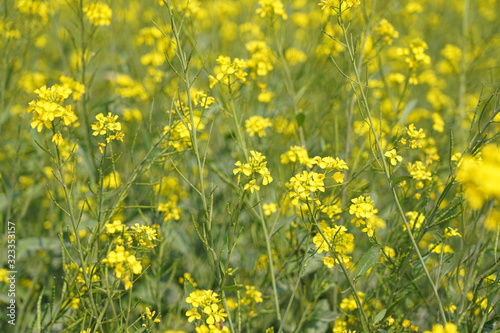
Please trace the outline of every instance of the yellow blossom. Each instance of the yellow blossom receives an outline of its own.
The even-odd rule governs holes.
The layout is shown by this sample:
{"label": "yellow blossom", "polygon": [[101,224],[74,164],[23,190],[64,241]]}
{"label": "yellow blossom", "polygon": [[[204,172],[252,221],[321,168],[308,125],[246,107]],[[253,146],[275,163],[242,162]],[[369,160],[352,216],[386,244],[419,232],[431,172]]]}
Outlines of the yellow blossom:
{"label": "yellow blossom", "polygon": [[86,15],[92,24],[98,26],[109,26],[111,22],[112,12],[111,8],[107,4],[100,2],[96,2],[88,5],[83,9]]}

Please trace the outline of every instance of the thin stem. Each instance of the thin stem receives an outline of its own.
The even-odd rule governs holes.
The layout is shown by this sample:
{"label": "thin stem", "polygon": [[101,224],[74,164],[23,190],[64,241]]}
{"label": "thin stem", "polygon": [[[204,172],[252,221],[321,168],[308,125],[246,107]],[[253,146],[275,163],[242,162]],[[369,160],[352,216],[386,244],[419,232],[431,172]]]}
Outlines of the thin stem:
{"label": "thin stem", "polygon": [[[438,304],[439,311],[443,325],[446,324],[446,317],[439,295],[437,287],[432,279],[423,259],[417,244],[416,243],[409,226],[404,212],[399,201],[395,188],[391,184],[391,178],[388,166],[385,158],[384,157],[384,152],[382,147],[374,125],[366,94],[361,82],[360,76],[356,66],[353,66],[357,83],[362,99],[362,103],[364,106],[366,113],[366,117],[368,118],[373,136],[374,136],[377,148],[380,154],[384,173],[388,184],[391,188],[391,190],[394,201],[406,227],[407,232],[413,247],[418,257],[427,278],[431,286]],[[346,29],[342,21],[341,25],[347,45],[347,47],[352,63],[355,64],[354,57],[354,53],[352,47],[352,43],[349,41]],[[376,154],[374,153],[375,158],[377,158]]]}

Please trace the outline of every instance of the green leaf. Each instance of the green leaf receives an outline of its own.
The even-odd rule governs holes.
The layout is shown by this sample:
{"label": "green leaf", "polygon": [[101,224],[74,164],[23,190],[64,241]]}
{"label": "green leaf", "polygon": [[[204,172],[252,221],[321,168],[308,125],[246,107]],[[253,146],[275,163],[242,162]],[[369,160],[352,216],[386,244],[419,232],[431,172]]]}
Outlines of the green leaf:
{"label": "green leaf", "polygon": [[234,284],[236,285],[227,286],[223,286],[222,288],[223,290],[232,291],[237,291],[243,289],[244,286],[240,284]]}
{"label": "green leaf", "polygon": [[195,287],[192,284],[188,279],[184,279],[184,288],[185,298],[189,297],[190,294],[195,291]]}
{"label": "green leaf", "polygon": [[372,247],[361,257],[356,266],[356,270],[355,277],[356,278],[362,275],[368,271],[377,261],[379,256],[380,250],[380,245],[376,245]]}
{"label": "green leaf", "polygon": [[375,324],[379,322],[384,318],[387,311],[387,309],[384,309],[380,311],[375,317],[373,321],[373,324]]}
{"label": "green leaf", "polygon": [[298,113],[296,117],[295,117],[297,122],[299,126],[302,126],[305,120],[305,116],[304,113]]}

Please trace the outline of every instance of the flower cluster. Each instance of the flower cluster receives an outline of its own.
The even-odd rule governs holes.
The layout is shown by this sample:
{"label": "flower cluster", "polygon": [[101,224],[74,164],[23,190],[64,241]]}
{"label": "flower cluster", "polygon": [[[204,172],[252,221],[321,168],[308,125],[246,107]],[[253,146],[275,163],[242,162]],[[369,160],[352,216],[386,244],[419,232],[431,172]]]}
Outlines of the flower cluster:
{"label": "flower cluster", "polygon": [[428,44],[419,38],[414,38],[410,43],[409,48],[400,48],[398,51],[399,54],[403,56],[405,61],[408,65],[409,71],[413,72],[412,76],[409,81],[410,84],[418,84],[418,80],[415,73],[419,66],[431,63],[430,55],[429,57],[425,52],[428,48]]}
{"label": "flower cluster", "polygon": [[500,148],[495,145],[488,145],[482,149],[482,159],[480,160],[471,156],[466,156],[461,162],[457,174],[457,179],[463,184],[465,189],[464,194],[467,201],[472,209],[478,209],[482,207],[485,201],[494,198],[500,198]]}
{"label": "flower cluster", "polygon": [[295,206],[299,206],[302,203],[314,203],[319,206],[321,203],[317,197],[316,192],[325,192],[324,181],[325,175],[314,172],[303,171],[302,173],[297,174],[291,178],[288,185],[290,190],[289,195],[292,200],[292,204]]}
{"label": "flower cluster", "polygon": [[115,275],[119,280],[120,279],[124,282],[126,291],[132,287],[131,277],[132,273],[137,275],[142,272],[142,266],[141,262],[137,260],[136,256],[128,251],[126,251],[124,246],[117,245],[114,250],[108,252],[107,257],[101,261],[114,269]]}
{"label": "flower cluster", "polygon": [[245,44],[246,49],[250,52],[251,56],[247,63],[248,66],[251,71],[251,77],[255,79],[256,76],[266,76],[273,68],[272,51],[265,41],[251,41]]}
{"label": "flower cluster", "polygon": [[336,203],[324,205],[321,209],[321,212],[325,213],[328,217],[329,219],[334,220],[338,220],[340,217],[341,212],[342,214],[342,209],[339,203],[338,202]]}
{"label": "flower cluster", "polygon": [[309,167],[312,167],[312,165],[309,158],[307,150],[303,147],[299,146],[292,146],[288,151],[280,155],[281,162],[282,164],[286,164],[299,162],[300,164],[305,165]]}
{"label": "flower cluster", "polygon": [[109,143],[115,140],[123,142],[124,133],[121,131],[122,127],[120,122],[117,121],[119,115],[114,115],[111,113],[109,111],[107,116],[105,116],[101,113],[96,116],[97,121],[91,125],[92,130],[95,131],[91,134],[94,136],[105,136],[106,143],[99,143],[99,148],[101,153],[103,153],[103,148]]}
{"label": "flower cluster", "polygon": [[20,13],[27,15],[37,15],[42,23],[46,23],[50,16],[50,9],[49,4],[44,1],[40,0],[15,0],[16,6]]}
{"label": "flower cluster", "polygon": [[[71,107],[71,105],[65,106],[62,105],[65,100],[71,95],[72,90],[67,87],[58,85],[55,85],[48,88],[44,86],[34,91],[38,96],[39,99],[31,101],[27,110],[28,113],[33,112],[33,119],[31,123],[31,128],[36,128],[39,133],[45,127],[51,129],[54,121],[55,120],[59,119],[64,126],[68,126],[75,123],[78,119]],[[60,134],[58,136],[60,139]]]}
{"label": "flower cluster", "polygon": [[268,204],[266,203],[262,205],[262,207],[266,216],[270,216],[271,215],[277,211],[277,204],[275,203],[270,203]]}
{"label": "flower cluster", "polygon": [[159,323],[161,322],[160,318],[160,314],[159,314],[155,316],[156,312],[157,311],[151,311],[149,307],[145,307],[145,311],[141,316],[143,321],[146,321],[141,325],[147,329],[152,329],[153,324]]}
{"label": "flower cluster", "polygon": [[83,9],[87,17],[93,25],[98,26],[109,26],[111,22],[112,12],[111,8],[107,4],[100,2],[96,2],[88,5]]}
{"label": "flower cluster", "polygon": [[260,153],[252,150],[248,162],[244,164],[239,161],[235,163],[236,168],[233,171],[234,175],[238,175],[238,182],[240,182],[240,173],[243,173],[248,179],[249,177],[249,182],[244,186],[244,190],[250,189],[251,193],[255,190],[260,190],[260,187],[256,183],[258,176],[263,178],[262,184],[267,185],[273,181],[273,179],[267,167],[267,161],[263,161],[267,158]]}
{"label": "flower cluster", "polygon": [[146,100],[148,97],[148,95],[141,83],[135,80],[129,76],[125,74],[117,74],[113,81],[116,87],[115,88],[116,92],[120,97],[125,98],[136,98],[140,100]]}
{"label": "flower cluster", "polygon": [[384,43],[388,45],[392,45],[393,39],[398,38],[399,36],[399,32],[394,29],[393,25],[386,20],[387,19],[382,19],[379,23],[378,27],[374,29],[374,33],[378,35],[383,38]]}
{"label": "flower cluster", "polygon": [[[408,223],[412,232],[420,229],[423,223],[424,223],[425,217],[424,215],[415,211],[410,211],[405,213],[406,217],[410,218],[409,219]],[[406,227],[403,223],[403,231],[406,231]]]}
{"label": "flower cluster", "polygon": [[344,170],[348,170],[348,167],[345,161],[337,157],[335,158],[328,156],[323,158],[316,156],[309,160],[309,164],[318,166],[322,169],[327,173],[333,171],[338,171],[333,174],[332,178],[336,183],[340,184],[344,182],[344,174],[340,171]]}
{"label": "flower cluster", "polygon": [[327,227],[322,230],[323,236],[320,232],[314,236],[313,241],[319,253],[325,252],[330,254],[330,256],[323,257],[324,264],[330,268],[332,268],[338,262],[336,258],[341,259],[346,266],[350,267],[352,263],[351,258],[348,254],[352,253],[354,249],[354,236],[347,232],[347,228],[343,226],[339,226],[334,224],[333,227]]}
{"label": "flower cluster", "polygon": [[205,92],[201,91],[195,91],[193,95],[192,93],[192,98],[195,105],[198,106],[198,105],[202,108],[208,109],[209,108],[215,103],[215,98],[207,95]]}
{"label": "flower cluster", "polygon": [[358,228],[362,225],[366,226],[360,231],[366,232],[370,238],[372,237],[374,232],[375,227],[379,224],[378,220],[374,218],[379,210],[374,208],[374,202],[370,200],[370,196],[360,196],[357,198],[351,199],[352,203],[349,209],[349,213],[356,216],[351,220],[351,223],[355,223]]}
{"label": "flower cluster", "polygon": [[245,296],[241,299],[241,303],[243,306],[248,308],[248,315],[251,319],[252,318],[256,317],[257,315],[255,311],[255,305],[258,303],[263,303],[262,292],[258,291],[255,286],[246,285],[245,287],[246,291],[245,292]]}
{"label": "flower cluster", "polygon": [[258,2],[261,7],[256,10],[256,14],[261,15],[259,16],[263,18],[267,16],[273,17],[274,15],[279,16],[284,20],[287,20],[288,16],[285,11],[284,8],[283,3],[279,0],[259,0]]}
{"label": "flower cluster", "polygon": [[[341,0],[337,1],[327,0],[322,0],[317,4],[323,9],[321,10],[327,9],[331,9],[337,13],[338,14],[339,14],[351,8],[355,8],[359,6],[360,4],[360,0]],[[336,4],[332,4],[333,1]]]}
{"label": "flower cluster", "polygon": [[408,126],[407,130],[407,134],[409,138],[409,140],[403,139],[401,141],[402,144],[406,144],[408,141],[408,143],[412,149],[419,148],[423,147],[422,146],[422,142],[420,140],[424,139],[426,136],[421,127],[418,131],[416,128],[414,124],[413,123]]}
{"label": "flower cluster", "polygon": [[388,158],[391,164],[391,165],[395,166],[398,164],[396,163],[402,162],[402,156],[398,155],[396,149],[391,149],[384,154],[384,156]]}
{"label": "flower cluster", "polygon": [[69,77],[67,77],[63,75],[61,75],[59,79],[59,80],[62,84],[63,87],[67,88],[72,90],[73,92],[72,96],[73,100],[80,100],[82,95],[85,93],[85,86],[81,83]]}
{"label": "flower cluster", "polygon": [[349,210],[349,213],[357,217],[351,222],[359,223],[359,220],[370,218],[378,212],[374,207],[373,201],[370,201],[370,196],[365,197],[360,195],[358,198],[351,199],[352,203]]}
{"label": "flower cluster", "polygon": [[210,84],[210,88],[213,88],[216,84],[220,82],[229,87],[235,82],[239,80],[242,84],[247,82],[246,76],[249,74],[243,70],[248,67],[246,60],[235,58],[232,62],[230,57],[220,55],[217,59],[218,66],[214,67],[214,72],[216,76],[209,75]]}
{"label": "flower cluster", "polygon": [[137,275],[142,273],[143,267],[140,259],[137,257],[140,251],[145,251],[151,249],[156,246],[157,236],[157,232],[154,228],[147,226],[141,226],[138,224],[130,228],[117,219],[112,222],[105,225],[107,235],[113,237],[112,245],[113,249],[108,252],[107,257],[102,260],[103,263],[114,269],[115,276],[123,282],[126,290],[130,289],[133,285],[132,280],[133,274]]}
{"label": "flower cluster", "polygon": [[428,171],[426,165],[421,161],[417,161],[413,164],[414,163],[408,163],[408,165],[407,169],[410,174],[415,180],[420,181],[427,180],[431,180],[432,172]]}
{"label": "flower cluster", "polygon": [[197,287],[197,283],[196,282],[190,273],[186,272],[187,273],[184,273],[182,277],[179,278],[179,283],[182,285],[184,285],[185,281],[187,281],[195,288]]}
{"label": "flower cluster", "polygon": [[264,137],[266,134],[265,129],[272,126],[272,124],[269,118],[265,118],[260,116],[251,116],[250,118],[245,121],[245,127],[248,134],[252,137],[256,134],[260,137]]}
{"label": "flower cluster", "polygon": [[[218,294],[217,294],[211,290],[196,290],[190,294],[186,299],[186,302],[192,306],[191,310],[187,311],[186,314],[189,322],[193,322],[195,320],[201,320],[208,325],[212,325],[224,322],[227,315],[225,312],[224,308],[220,306],[220,300]],[[197,309],[200,308],[202,312],[200,314]]]}
{"label": "flower cluster", "polygon": [[457,333],[459,332],[457,327],[455,324],[451,323],[445,323],[447,324],[443,327],[441,324],[433,325],[432,330],[433,331],[424,331],[424,333]]}
{"label": "flower cluster", "polygon": [[180,218],[181,209],[177,206],[177,200],[172,200],[172,199],[165,203],[160,203],[157,210],[164,213],[164,221],[168,221],[172,219],[177,220],[181,219]]}
{"label": "flower cluster", "polygon": [[[168,144],[172,146],[175,150],[180,151],[186,150],[192,146],[191,138],[191,134],[192,128],[191,118],[189,114],[189,108],[185,107],[181,105],[183,108],[182,113],[186,113],[186,116],[183,116],[181,121],[174,123],[174,124],[165,126],[164,129],[163,134],[169,133],[169,137]],[[205,129],[205,125],[203,124],[202,119],[198,114],[193,114],[192,120],[196,131],[201,131]]]}

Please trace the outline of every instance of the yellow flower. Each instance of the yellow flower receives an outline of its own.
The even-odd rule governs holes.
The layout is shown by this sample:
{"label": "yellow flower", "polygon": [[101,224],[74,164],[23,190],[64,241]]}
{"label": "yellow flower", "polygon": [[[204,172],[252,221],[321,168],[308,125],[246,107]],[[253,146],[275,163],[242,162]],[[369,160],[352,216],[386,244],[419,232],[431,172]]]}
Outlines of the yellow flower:
{"label": "yellow flower", "polygon": [[265,129],[272,126],[272,124],[269,118],[265,118],[260,116],[251,116],[250,118],[245,121],[245,127],[248,134],[252,137],[256,134],[260,137],[264,137],[266,134]]}
{"label": "yellow flower", "polygon": [[63,107],[62,104],[69,96],[73,92],[69,88],[57,85],[48,88],[44,86],[34,91],[40,99],[31,101],[27,110],[28,113],[33,112],[33,119],[31,123],[31,128],[36,128],[39,133],[45,125],[46,128],[52,128],[52,122],[59,117],[65,127],[75,123],[78,119],[70,105]]}
{"label": "yellow flower", "polygon": [[109,26],[111,22],[112,12],[111,8],[107,4],[100,2],[95,2],[84,7],[84,11],[87,17],[93,25],[98,26]]}
{"label": "yellow flower", "polygon": [[106,117],[101,113],[96,116],[96,122],[90,126],[94,132],[91,134],[94,136],[99,136],[97,135],[105,136],[106,143],[99,143],[99,147],[102,154],[103,152],[102,148],[106,146],[106,144],[116,140],[123,142],[124,133],[121,131],[122,127],[120,122],[117,121],[119,115],[113,115],[110,111]]}
{"label": "yellow flower", "polygon": [[210,82],[210,88],[213,88],[214,85],[220,82],[230,87],[235,81],[239,81],[242,83],[247,83],[246,77],[248,73],[244,71],[248,66],[245,60],[236,58],[232,62],[230,57],[220,55],[217,60],[218,66],[214,67],[214,72],[217,77],[209,76]]}
{"label": "yellow flower", "polygon": [[53,135],[52,139],[52,143],[53,141],[57,147],[58,146],[62,144],[63,143],[63,139],[61,134],[62,133],[58,132],[57,133]]}
{"label": "yellow flower", "polygon": [[121,179],[119,174],[117,173],[119,172],[115,172],[105,176],[103,179],[103,187],[106,188],[116,188],[120,186],[121,184]]}
{"label": "yellow flower", "polygon": [[79,100],[81,99],[81,95],[85,93],[85,86],[79,82],[71,78],[61,75],[59,79],[63,86],[73,91],[73,95],[72,96],[74,100]]}
{"label": "yellow flower", "polygon": [[465,196],[469,204],[472,209],[479,209],[483,205],[485,201],[494,198],[500,198],[500,150],[498,146],[494,145],[490,145],[482,148],[482,160],[480,161],[472,157],[465,157],[460,164],[457,174],[457,179],[464,185],[465,191]]}
{"label": "yellow flower", "polygon": [[301,203],[313,202],[319,205],[320,203],[316,196],[316,192],[325,192],[324,181],[325,175],[314,172],[303,171],[302,173],[297,174],[291,178],[288,185],[290,189],[289,195],[292,200],[292,204],[295,206],[300,206]]}
{"label": "yellow flower", "polygon": [[[351,258],[347,255],[353,252],[354,248],[354,237],[352,234],[345,232],[348,230],[343,226],[338,226],[334,224],[333,227],[327,227],[322,230],[323,235],[318,233],[314,236],[313,241],[319,253],[325,252],[329,253],[332,250],[343,260],[344,264],[349,263]],[[323,257],[325,265],[332,269],[335,261],[332,257]]]}
{"label": "yellow flower", "polygon": [[353,204],[350,205],[349,213],[356,216],[356,219],[367,219],[371,217],[379,211],[376,209],[374,207],[373,201],[370,201],[370,196],[365,197],[360,195],[359,197],[351,200]]}
{"label": "yellow flower", "polygon": [[288,17],[284,9],[283,4],[280,0],[259,0],[258,2],[261,7],[256,10],[256,14],[261,15],[259,16],[263,18],[267,16],[271,16],[275,15],[280,16],[283,20],[287,20]]}
{"label": "yellow flower", "polygon": [[433,325],[432,330],[433,331],[424,331],[424,333],[458,333],[458,330],[456,325],[451,323],[446,323],[445,327],[439,324],[435,325]]}
{"label": "yellow flower", "polygon": [[445,236],[444,234],[445,239],[455,236],[462,237],[460,233],[459,234],[458,229],[449,227],[445,229]]}
{"label": "yellow flower", "polygon": [[188,322],[192,322],[196,319],[201,319],[201,315],[198,313],[196,308],[191,309],[193,310],[188,310],[186,313],[187,318],[188,316]]}
{"label": "yellow flower", "polygon": [[250,181],[244,186],[244,190],[250,189],[251,193],[253,193],[255,189],[256,190],[260,190],[260,186],[256,185],[256,180],[254,179]]}
{"label": "yellow flower", "polygon": [[408,163],[408,165],[407,169],[411,176],[416,180],[431,180],[432,173],[431,172],[426,170],[426,167],[422,161],[416,161],[415,165],[412,163]]}
{"label": "yellow flower", "polygon": [[388,151],[384,154],[390,161],[391,165],[395,166],[398,162],[401,162],[403,158],[401,156],[397,155],[397,153],[395,149],[391,149],[393,150]]}
{"label": "yellow flower", "polygon": [[245,190],[249,189],[253,193],[254,190],[260,190],[260,187],[256,183],[256,178],[262,177],[263,179],[262,185],[267,185],[273,181],[273,179],[267,167],[266,157],[260,153],[252,150],[250,152],[251,156],[249,158],[248,163],[243,164],[239,160],[235,164],[236,167],[233,171],[234,175],[238,175],[238,182],[240,181],[240,177],[239,173],[243,173],[247,178],[250,178],[249,182],[244,186]]}
{"label": "yellow flower", "polygon": [[256,303],[260,303],[263,302],[262,294],[261,292],[257,290],[255,286],[251,286],[247,285],[244,287],[246,288],[245,297],[242,298],[241,302],[244,304],[249,304],[252,302]]}
{"label": "yellow flower", "polygon": [[305,165],[312,168],[312,164],[310,159],[309,159],[307,150],[302,147],[298,146],[292,146],[289,151],[286,152],[280,156],[281,162],[282,164],[286,164],[298,162],[303,165]]}
{"label": "yellow flower", "polygon": [[398,38],[399,36],[399,32],[394,29],[393,25],[386,20],[387,19],[382,19],[379,23],[378,27],[374,29],[374,33],[382,37],[385,44],[390,45],[392,45],[393,38]]}
{"label": "yellow flower", "polygon": [[263,207],[264,213],[267,216],[273,215],[271,214],[277,211],[277,204],[275,203],[270,203],[268,204],[263,204],[262,209]]}

